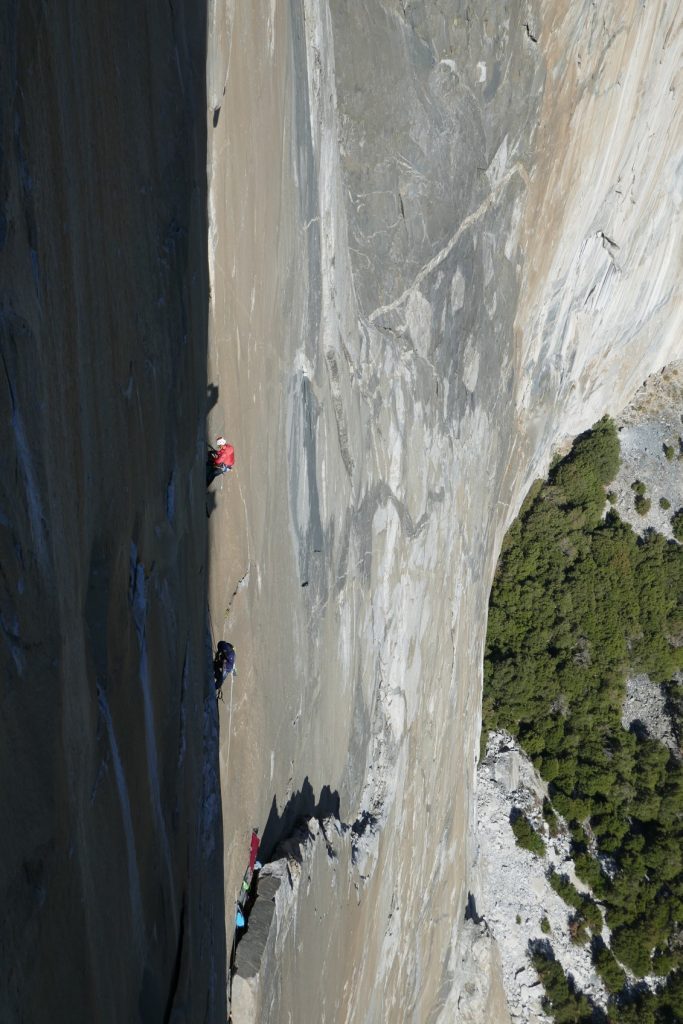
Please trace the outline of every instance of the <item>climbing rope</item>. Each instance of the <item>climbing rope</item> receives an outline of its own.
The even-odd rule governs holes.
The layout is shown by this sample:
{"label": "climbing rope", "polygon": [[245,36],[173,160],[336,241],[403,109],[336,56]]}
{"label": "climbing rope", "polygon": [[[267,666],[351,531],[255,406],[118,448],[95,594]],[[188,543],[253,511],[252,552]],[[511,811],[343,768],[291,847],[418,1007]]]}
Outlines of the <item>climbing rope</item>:
{"label": "climbing rope", "polygon": [[228,777],[230,752],[230,748],[232,733],[232,722],[233,700],[233,678],[231,675],[230,682],[230,692],[229,715],[229,728],[227,752],[225,768],[226,776],[226,782]]}
{"label": "climbing rope", "polygon": [[[232,733],[233,695],[233,675],[230,678],[230,690],[228,736],[227,754],[223,770],[225,774],[225,780],[227,781],[229,773],[229,764]],[[232,993],[232,976],[236,946],[236,930],[233,917],[233,933],[229,960],[228,963],[228,984],[227,989],[228,1002],[230,1005]],[[212,647],[212,653],[216,648],[216,641],[213,626],[210,607],[207,601],[207,611]],[[217,700],[225,704],[223,693],[223,686],[216,693]],[[235,900],[235,906],[237,906],[237,900]],[[233,1019],[229,1016],[229,1020]]]}
{"label": "climbing rope", "polygon": [[207,601],[207,613],[209,624],[211,638],[212,644],[212,653],[216,647],[216,643],[212,620],[211,612],[209,603]]}

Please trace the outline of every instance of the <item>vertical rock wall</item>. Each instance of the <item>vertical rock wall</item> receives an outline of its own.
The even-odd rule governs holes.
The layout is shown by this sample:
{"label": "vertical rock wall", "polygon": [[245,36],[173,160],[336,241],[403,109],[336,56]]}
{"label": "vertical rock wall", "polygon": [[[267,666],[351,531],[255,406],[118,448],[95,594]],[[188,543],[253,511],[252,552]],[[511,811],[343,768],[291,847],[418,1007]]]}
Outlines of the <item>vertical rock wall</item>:
{"label": "vertical rock wall", "polygon": [[[495,951],[467,908],[475,823],[474,781],[487,598],[499,545],[531,479],[545,467],[554,442],[622,404],[641,378],[681,350],[681,16],[675,3],[479,4],[425,0],[217,0],[207,6],[125,4],[103,13],[92,6],[10,3],[2,13],[0,221],[1,440],[2,894],[0,1017],[9,1020],[225,1020],[223,920],[241,882],[249,830],[259,824],[267,857],[300,818],[337,816],[349,826],[333,871],[325,852],[298,887],[291,942],[262,979],[263,1020],[425,1021],[501,1019]],[[206,676],[205,600],[209,592],[212,636],[237,643],[239,674],[219,711],[226,909],[221,902],[215,705]],[[237,443],[237,469],[204,500],[204,418],[208,404],[211,428]],[[205,562],[205,508],[209,512],[210,574]]]}
{"label": "vertical rock wall", "polygon": [[225,1021],[225,959],[215,703],[207,676],[204,439],[208,281],[206,250],[205,14],[197,3],[46,4],[8,0],[0,12],[0,574],[0,1014],[3,1022]]}
{"label": "vertical rock wall", "polygon": [[[354,826],[356,859],[347,890],[313,875],[305,896],[330,923],[330,944],[324,951],[303,922],[288,960],[263,978],[264,1019],[378,1021],[500,1018],[500,1000],[467,974],[467,963],[494,963],[495,952],[473,956],[483,933],[465,919],[475,821],[474,785],[487,598],[499,545],[531,479],[546,467],[554,443],[622,405],[640,378],[670,358],[679,343],[681,245],[679,199],[681,24],[675,4],[560,4],[538,11],[528,4],[331,3],[228,7],[229,58],[214,76],[221,120],[211,139],[212,369],[228,389],[227,415],[242,444],[243,460],[212,521],[212,550],[224,550],[229,524],[242,524],[245,539],[234,542],[240,569],[222,566],[211,596],[223,632],[245,637],[244,682],[221,717],[228,904],[237,892],[250,825],[264,823],[270,849],[325,786],[338,796],[341,819]],[[249,108],[258,111],[258,127],[233,144],[229,125],[247,125]],[[277,269],[264,276],[257,254]]]}

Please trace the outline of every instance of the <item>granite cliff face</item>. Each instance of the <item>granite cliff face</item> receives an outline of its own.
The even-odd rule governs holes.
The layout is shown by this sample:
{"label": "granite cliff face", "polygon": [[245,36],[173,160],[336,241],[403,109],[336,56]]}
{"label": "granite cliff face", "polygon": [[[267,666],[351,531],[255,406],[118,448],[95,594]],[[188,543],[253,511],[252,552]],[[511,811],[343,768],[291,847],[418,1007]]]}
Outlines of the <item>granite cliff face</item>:
{"label": "granite cliff face", "polygon": [[[3,784],[7,787],[3,856],[3,1011],[8,1020],[225,1020],[223,913],[229,931],[252,826],[262,828],[264,858],[312,818],[301,877],[289,903],[280,896],[254,994],[263,1021],[501,1021],[506,1014],[494,946],[476,914],[475,779],[487,599],[498,548],[531,479],[547,465],[554,444],[623,404],[647,374],[681,352],[681,16],[675,3],[479,4],[377,0],[213,0],[204,23],[197,7],[139,5],[108,19],[65,9],[53,19],[38,5],[13,6],[3,18],[5,95],[13,98],[3,122],[3,493]],[[219,711],[223,833],[217,812],[215,726],[203,625],[208,595],[212,640],[225,636],[237,645],[239,674]],[[208,580],[204,571],[203,457],[206,381],[210,435],[225,433],[237,448],[237,468],[209,493]],[[340,822],[329,852],[319,822]],[[224,909],[216,853],[224,843]]]}
{"label": "granite cliff face", "polygon": [[0,10],[0,471],[0,862],[0,1019],[5,1022],[225,1021],[225,939],[221,901],[220,810],[217,791],[215,701],[208,676],[204,439],[208,288],[206,245],[205,15],[198,4],[10,3]]}
{"label": "granite cliff face", "polygon": [[[227,904],[236,894],[248,825],[266,821],[267,848],[288,831],[294,813],[313,814],[315,799],[301,800],[302,785],[338,793],[340,817],[357,836],[354,862],[298,889],[295,917],[309,900],[328,921],[322,936],[301,925],[292,948],[262,970],[262,1019],[377,1021],[501,1020],[506,1013],[486,974],[496,957],[481,926],[465,920],[476,819],[474,780],[487,597],[500,542],[531,480],[547,465],[554,444],[622,405],[647,373],[670,359],[680,344],[680,15],[672,4],[486,5],[329,2],[224,11],[231,56],[210,55],[209,101],[221,114],[211,139],[212,360],[220,385],[228,374],[230,428],[240,437],[243,459],[212,522],[214,549],[221,545],[227,522],[243,522],[242,562],[213,586],[213,604],[225,610],[239,579],[248,579],[223,621],[230,634],[250,634],[248,695],[238,686],[230,752],[221,713]],[[259,95],[258,127],[237,147],[230,131],[245,123],[249,95]],[[260,151],[261,135],[279,140],[277,153]],[[258,254],[273,265],[275,277],[264,276]]]}

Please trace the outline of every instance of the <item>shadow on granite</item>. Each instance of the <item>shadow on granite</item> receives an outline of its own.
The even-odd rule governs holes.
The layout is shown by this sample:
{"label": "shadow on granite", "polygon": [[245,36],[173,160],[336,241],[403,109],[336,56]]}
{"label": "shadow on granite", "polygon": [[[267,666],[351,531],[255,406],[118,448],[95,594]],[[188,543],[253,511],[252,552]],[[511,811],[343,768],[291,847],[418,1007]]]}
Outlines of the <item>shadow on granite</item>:
{"label": "shadow on granite", "polygon": [[269,815],[261,837],[261,859],[263,863],[270,859],[278,843],[290,835],[299,821],[314,818],[321,820],[328,817],[339,817],[340,800],[338,792],[331,790],[327,784],[322,787],[317,802],[314,790],[307,776],[298,792],[293,794],[284,806],[281,812],[278,811],[277,800],[274,796]]}

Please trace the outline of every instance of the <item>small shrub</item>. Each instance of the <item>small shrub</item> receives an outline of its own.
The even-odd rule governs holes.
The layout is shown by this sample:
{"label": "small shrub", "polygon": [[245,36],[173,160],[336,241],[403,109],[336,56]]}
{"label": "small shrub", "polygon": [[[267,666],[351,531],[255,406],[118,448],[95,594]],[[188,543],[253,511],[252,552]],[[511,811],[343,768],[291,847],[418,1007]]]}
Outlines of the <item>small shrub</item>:
{"label": "small shrub", "polygon": [[613,506],[617,503],[617,493],[613,490],[608,491],[606,496],[609,503]]}
{"label": "small shrub", "polygon": [[567,819],[571,817],[572,805],[571,799],[564,793],[559,791],[553,793],[552,798],[554,808]]}
{"label": "small shrub", "polygon": [[548,826],[550,836],[553,838],[557,836],[559,829],[559,821],[550,801],[546,798],[544,798],[542,811],[544,820]]}
{"label": "small shrub", "polygon": [[611,951],[601,939],[595,939],[592,945],[592,959],[597,971],[609,992],[614,994],[620,991],[626,982],[626,975]]}
{"label": "small shrub", "polygon": [[635,480],[631,485],[631,489],[638,495],[644,495],[646,491],[646,486],[641,480]]}
{"label": "small shrub", "polygon": [[581,911],[588,925],[593,933],[601,933],[603,925],[603,918],[600,908],[590,897],[584,896],[581,908]]}
{"label": "small shrub", "polygon": [[[584,852],[588,849],[589,843],[588,837],[582,824],[577,820],[570,820],[570,829],[572,840],[572,850],[573,854],[579,854]],[[574,859],[576,860],[576,855]]]}
{"label": "small shrub", "polygon": [[517,844],[522,848],[527,850],[540,857],[545,854],[546,848],[543,838],[535,831],[528,818],[522,813],[513,811],[511,818],[511,825]]}
{"label": "small shrub", "polygon": [[585,945],[588,941],[589,937],[588,928],[585,919],[578,913],[570,917],[569,926],[570,941],[575,945]]}
{"label": "small shrub", "polygon": [[589,854],[585,852],[579,852],[574,857],[575,869],[577,876],[595,892],[602,896],[605,886],[605,877],[602,872],[599,862]]}
{"label": "small shrub", "polygon": [[653,957],[653,972],[657,975],[663,976],[667,974],[677,966],[677,957],[672,951],[668,950],[658,950]]}
{"label": "small shrub", "polygon": [[522,921],[520,914],[517,914],[516,917],[516,923],[517,925],[521,925]]}
{"label": "small shrub", "polygon": [[661,497],[659,500],[659,506],[664,510],[670,509],[671,505],[670,501],[665,497]]}
{"label": "small shrub", "polygon": [[543,756],[540,760],[540,764],[536,765],[546,781],[552,782],[557,777],[560,772],[560,765],[559,760],[555,757],[551,757]]}
{"label": "small shrub", "polygon": [[668,461],[673,461],[675,454],[675,450],[673,445],[669,445],[665,443],[663,445],[663,451],[665,456]]}
{"label": "small shrub", "polygon": [[679,508],[671,518],[671,524],[673,535],[679,542],[683,543],[683,508]]}
{"label": "small shrub", "polygon": [[582,906],[583,898],[566,874],[560,874],[551,868],[548,878],[549,883],[553,889],[567,905],[575,910],[579,910]]}
{"label": "small shrub", "polygon": [[635,509],[641,516],[645,516],[649,511],[651,507],[651,500],[639,493],[636,495],[635,502]]}
{"label": "small shrub", "polygon": [[561,1022],[575,1022],[581,1024],[591,1019],[592,1007],[585,994],[577,990],[573,982],[567,978],[561,965],[552,955],[537,949],[531,955],[532,963],[538,974],[545,990],[544,1009],[554,1020]]}
{"label": "small shrub", "polygon": [[638,977],[642,977],[650,972],[651,966],[651,942],[646,931],[636,925],[618,928],[612,933],[611,946],[616,957]]}
{"label": "small shrub", "polygon": [[540,927],[543,934],[549,934],[551,931],[551,925],[546,915],[540,920]]}

